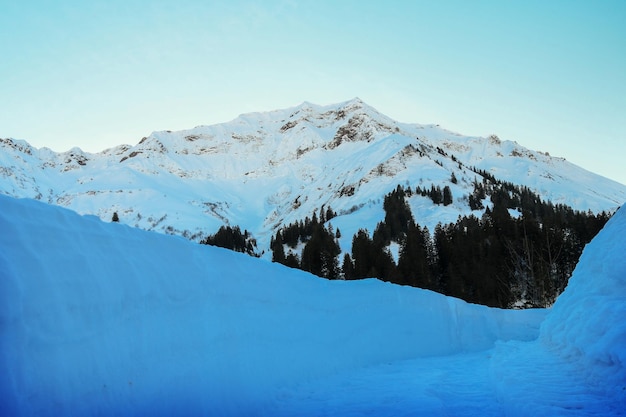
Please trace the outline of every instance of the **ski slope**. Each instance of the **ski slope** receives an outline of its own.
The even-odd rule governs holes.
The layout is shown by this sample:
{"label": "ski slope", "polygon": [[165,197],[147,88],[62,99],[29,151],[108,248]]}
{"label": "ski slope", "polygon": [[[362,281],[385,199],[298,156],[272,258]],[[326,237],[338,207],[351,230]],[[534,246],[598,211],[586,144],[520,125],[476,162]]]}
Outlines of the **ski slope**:
{"label": "ski slope", "polygon": [[31,200],[0,196],[0,387],[0,415],[37,416],[57,415],[190,416],[456,415],[562,416],[623,415],[626,408],[626,325],[623,321],[626,306],[625,211],[621,209],[586,249],[570,285],[551,310],[504,311],[475,305],[427,291],[368,280],[354,282],[328,281],[263,260],[119,224],[104,223],[94,216],[81,216],[72,211]]}

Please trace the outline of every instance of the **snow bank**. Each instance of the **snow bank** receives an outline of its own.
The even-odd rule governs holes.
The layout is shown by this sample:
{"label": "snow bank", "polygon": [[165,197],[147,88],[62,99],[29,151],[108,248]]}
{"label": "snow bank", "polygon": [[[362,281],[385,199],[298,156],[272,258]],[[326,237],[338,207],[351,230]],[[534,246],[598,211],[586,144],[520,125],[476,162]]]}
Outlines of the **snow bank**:
{"label": "snow bank", "polygon": [[277,394],[277,388],[352,369],[404,359],[487,349],[500,339],[535,339],[544,311],[503,311],[474,305],[426,291],[369,280],[354,282],[326,281],[296,270],[220,249],[193,244],[182,239],[138,230],[29,200],[18,200],[0,195],[0,374],[0,415],[261,415]]}
{"label": "snow bank", "polygon": [[557,351],[561,355],[579,363],[590,378],[600,381],[607,387],[607,395],[618,396],[626,407],[626,208],[621,208],[610,220],[603,229],[586,247],[564,293],[557,300],[542,326],[540,340]]}
{"label": "snow bank", "polygon": [[498,341],[494,348],[485,351],[399,361],[340,373],[321,380],[306,382],[285,391],[271,416],[390,416],[407,415],[501,417],[534,417],[539,416],[562,417],[626,416],[626,377],[624,355],[626,348],[626,290],[626,209],[615,215],[602,231],[587,247],[565,293],[561,296],[541,327],[541,338],[530,341]]}

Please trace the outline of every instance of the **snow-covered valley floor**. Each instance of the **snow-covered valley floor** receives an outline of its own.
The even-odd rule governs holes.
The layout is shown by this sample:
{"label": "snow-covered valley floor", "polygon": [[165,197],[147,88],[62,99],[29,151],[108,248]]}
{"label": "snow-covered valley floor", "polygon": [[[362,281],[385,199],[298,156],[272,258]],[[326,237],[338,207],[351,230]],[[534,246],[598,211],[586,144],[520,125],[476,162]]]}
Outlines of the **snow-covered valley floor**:
{"label": "snow-covered valley floor", "polygon": [[507,342],[487,351],[434,357],[426,357],[388,363],[337,374],[329,378],[309,382],[281,392],[270,415],[280,416],[478,416],[482,417],[513,416],[593,416],[624,415],[623,403],[615,403],[608,395],[602,381],[589,381],[585,375],[585,370],[537,346],[535,342]]}
{"label": "snow-covered valley floor", "polygon": [[5,416],[156,416],[603,416],[626,415],[626,210],[620,210],[586,249],[568,287],[551,310],[506,311],[478,306],[431,292],[369,280],[351,282],[328,281],[266,261],[164,235],[142,231],[34,201],[0,197],[0,415]]}

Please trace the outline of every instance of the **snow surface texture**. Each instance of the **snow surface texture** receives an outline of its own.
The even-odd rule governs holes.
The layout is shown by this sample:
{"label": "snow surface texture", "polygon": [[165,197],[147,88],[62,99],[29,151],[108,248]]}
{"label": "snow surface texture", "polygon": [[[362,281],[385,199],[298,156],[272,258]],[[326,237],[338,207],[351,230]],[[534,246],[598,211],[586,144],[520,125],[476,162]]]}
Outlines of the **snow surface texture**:
{"label": "snow surface texture", "polygon": [[[626,200],[626,186],[587,171],[564,160],[492,136],[485,138],[463,136],[433,125],[399,123],[357,99],[327,106],[304,103],[297,107],[262,113],[244,114],[230,122],[175,132],[154,132],[133,146],[123,145],[95,154],[86,153],[77,148],[59,154],[45,148],[37,149],[20,140],[0,139],[0,193],[21,198],[32,198],[69,208],[82,214],[93,214],[108,222],[116,211],[122,223],[164,233],[182,235],[198,240],[225,224],[237,225],[253,234],[266,257],[272,257],[269,248],[270,239],[280,227],[309,217],[324,204],[341,215],[332,221],[334,228],[340,227],[345,239],[340,242],[343,252],[350,252],[351,239],[360,227],[372,232],[378,222],[383,220],[382,198],[398,185],[424,188],[449,186],[455,200],[447,207],[433,206],[431,199],[415,195],[409,201],[416,222],[433,230],[437,223],[455,222],[459,215],[470,215],[467,197],[473,190],[473,180],[483,180],[471,167],[488,171],[498,179],[529,187],[545,199],[584,211],[613,210]],[[458,179],[456,184],[451,182],[452,173]],[[479,218],[484,211],[475,211]]]}
{"label": "snow surface texture", "polygon": [[370,280],[350,282],[320,280],[303,272],[217,248],[194,244],[184,239],[142,231],[34,201],[0,197],[0,415],[44,416],[49,415],[182,415],[258,416],[385,415],[489,415],[526,416],[549,415],[621,415],[626,391],[624,304],[626,211],[621,209],[587,248],[569,286],[539,330],[547,310],[506,311],[474,305],[427,291]]}
{"label": "snow surface texture", "polygon": [[569,282],[567,290],[558,298],[549,315],[541,327],[541,341],[580,363],[594,372],[589,376],[601,381],[609,391],[620,390],[624,407],[626,411],[626,351],[626,208],[621,208],[611,219],[604,229],[585,249]]}

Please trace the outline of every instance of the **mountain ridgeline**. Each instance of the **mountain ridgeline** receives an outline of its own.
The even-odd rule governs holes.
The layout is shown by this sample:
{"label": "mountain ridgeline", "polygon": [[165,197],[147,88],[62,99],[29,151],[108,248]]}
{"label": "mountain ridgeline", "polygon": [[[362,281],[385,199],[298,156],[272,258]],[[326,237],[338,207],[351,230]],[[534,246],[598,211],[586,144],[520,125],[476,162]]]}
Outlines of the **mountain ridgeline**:
{"label": "mountain ridgeline", "polygon": [[126,225],[224,247],[301,268],[327,278],[355,278],[373,276],[390,281],[429,288],[477,302],[501,306],[549,305],[563,286],[572,261],[606,217],[626,201],[626,186],[588,171],[560,158],[491,135],[487,137],[463,136],[433,124],[414,124],[397,122],[358,99],[322,106],[306,102],[296,107],[260,113],[244,114],[229,122],[179,131],[156,131],[132,145],[122,145],[93,154],[74,148],[61,154],[46,148],[36,149],[21,139],[0,139],[0,194],[34,199]]}
{"label": "mountain ridgeline", "polygon": [[[433,233],[415,221],[407,200],[415,192],[409,187],[399,186],[384,197],[385,219],[378,223],[372,235],[367,229],[360,229],[352,238],[351,253],[345,253],[340,267],[338,257],[341,252],[337,240],[341,235],[340,229],[334,231],[331,221],[336,215],[331,208],[322,208],[309,219],[291,224],[278,231],[271,241],[272,260],[295,268],[299,268],[328,279],[360,279],[372,277],[398,284],[428,289],[475,303],[504,308],[545,307],[551,305],[565,288],[585,245],[599,232],[611,216],[605,212],[597,214],[573,210],[568,206],[546,202],[527,188],[496,180],[487,174],[481,182],[475,182],[475,192],[467,198],[478,209],[488,205],[482,216],[459,216],[457,222],[437,225]],[[445,204],[442,192],[423,193],[438,204]],[[393,242],[400,246],[396,262],[389,248]]]}

